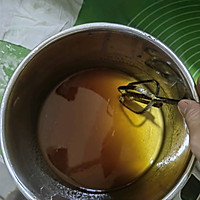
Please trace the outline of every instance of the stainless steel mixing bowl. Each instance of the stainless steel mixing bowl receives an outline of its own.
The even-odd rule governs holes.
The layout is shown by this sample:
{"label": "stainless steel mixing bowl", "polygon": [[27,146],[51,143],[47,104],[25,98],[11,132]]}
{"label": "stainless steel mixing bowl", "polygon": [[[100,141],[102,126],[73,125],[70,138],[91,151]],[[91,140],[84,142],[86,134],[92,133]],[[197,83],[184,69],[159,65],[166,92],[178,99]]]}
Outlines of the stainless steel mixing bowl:
{"label": "stainless steel mixing bowl", "polygon": [[176,106],[172,105],[167,105],[162,107],[162,111],[164,118],[165,129],[163,145],[159,155],[156,161],[150,169],[142,177],[132,184],[124,189],[107,192],[103,192],[83,191],[62,181],[53,173],[44,160],[41,154],[37,139],[37,122],[41,106],[49,92],[59,83],[68,76],[78,71],[91,68],[99,68],[104,67],[120,70],[130,75],[139,80],[155,79],[160,83],[161,87],[160,95],[169,98],[180,99],[184,97],[198,100],[193,80],[186,68],[176,56],[173,52],[168,49],[165,45],[149,35],[136,29],[121,25],[105,23],[94,23],[74,27],[58,34],[45,41],[33,50],[18,67],[11,79],[4,95],[1,108],[1,144],[3,156],[5,163],[17,185],[24,195],[29,199],[54,199],[83,199],[124,199],[129,200],[138,199],[143,200],[170,199],[181,189],[187,179],[190,175],[195,159],[190,152],[189,145],[189,139],[186,126]]}

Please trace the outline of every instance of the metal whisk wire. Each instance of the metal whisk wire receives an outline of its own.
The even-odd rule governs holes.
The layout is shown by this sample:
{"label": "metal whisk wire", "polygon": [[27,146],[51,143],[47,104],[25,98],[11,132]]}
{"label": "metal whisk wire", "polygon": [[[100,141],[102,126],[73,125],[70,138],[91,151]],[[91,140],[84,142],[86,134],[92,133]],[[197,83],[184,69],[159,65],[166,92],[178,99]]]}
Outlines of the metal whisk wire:
{"label": "metal whisk wire", "polygon": [[[122,94],[121,95],[119,99],[119,102],[124,106],[133,112],[138,114],[142,114],[149,110],[152,106],[159,108],[162,107],[163,103],[171,104],[173,105],[177,105],[177,104],[180,100],[173,99],[161,97],[158,96],[160,91],[160,84],[155,80],[143,80],[145,81],[132,82],[127,85],[118,87],[118,91]],[[129,104],[133,102],[134,101],[140,102],[144,104],[147,104],[144,108],[139,111],[134,110],[133,108],[126,103],[127,100],[129,103]],[[138,86],[140,84],[145,84],[147,83],[154,83],[156,87],[155,92],[156,93],[153,93],[142,87]]]}

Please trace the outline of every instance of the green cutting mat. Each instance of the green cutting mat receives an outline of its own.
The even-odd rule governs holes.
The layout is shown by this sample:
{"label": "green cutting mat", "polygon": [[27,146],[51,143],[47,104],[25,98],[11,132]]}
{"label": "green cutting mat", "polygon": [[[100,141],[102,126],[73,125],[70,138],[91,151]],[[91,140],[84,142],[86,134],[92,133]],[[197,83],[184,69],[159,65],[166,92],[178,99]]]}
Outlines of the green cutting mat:
{"label": "green cutting mat", "polygon": [[110,1],[96,0],[85,0],[76,24],[79,24],[91,22],[112,22],[124,24],[144,31],[150,34],[158,39],[168,46],[182,61],[189,70],[195,81],[200,75],[200,0],[147,0],[149,1],[142,0],[138,1],[128,0],[125,1],[121,0]]}
{"label": "green cutting mat", "polygon": [[[175,52],[189,70],[195,81],[200,75],[200,0],[142,0],[138,1],[130,0],[89,0],[85,0],[76,23],[75,25],[91,22],[110,22],[122,24],[134,27],[149,33],[164,43]],[[23,47],[12,44],[2,41],[0,41],[0,103],[7,84],[14,71],[23,58],[31,51]]]}
{"label": "green cutting mat", "polygon": [[27,49],[23,47],[12,44],[9,43],[4,41],[0,41],[0,102],[1,102],[4,91],[10,78],[15,70],[19,64],[30,51],[30,50]]}

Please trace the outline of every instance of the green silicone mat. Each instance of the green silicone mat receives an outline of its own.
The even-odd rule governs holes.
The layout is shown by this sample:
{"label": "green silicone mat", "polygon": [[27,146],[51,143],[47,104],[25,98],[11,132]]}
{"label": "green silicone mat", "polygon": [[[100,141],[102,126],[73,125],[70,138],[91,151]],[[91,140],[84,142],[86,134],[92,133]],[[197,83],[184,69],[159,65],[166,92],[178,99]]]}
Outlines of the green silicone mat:
{"label": "green silicone mat", "polygon": [[182,61],[189,70],[195,81],[200,75],[200,0],[147,0],[149,1],[142,0],[138,1],[128,0],[125,1],[121,0],[109,1],[95,0],[97,1],[89,0],[85,0],[76,24],[80,24],[90,22],[98,22],[102,21],[120,23],[126,25],[145,31],[158,39],[168,46]]}
{"label": "green silicone mat", "polygon": [[4,41],[0,41],[0,102],[1,102],[3,95],[5,89],[10,78],[15,70],[19,64],[26,56],[30,51],[31,50],[26,49],[26,48],[9,43]]}

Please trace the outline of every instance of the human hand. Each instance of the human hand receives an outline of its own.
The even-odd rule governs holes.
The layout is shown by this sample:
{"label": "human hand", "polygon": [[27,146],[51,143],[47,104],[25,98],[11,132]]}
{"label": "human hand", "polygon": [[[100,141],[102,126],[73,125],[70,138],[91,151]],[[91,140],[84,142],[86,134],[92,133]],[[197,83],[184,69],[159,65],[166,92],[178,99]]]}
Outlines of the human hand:
{"label": "human hand", "polygon": [[[181,113],[185,119],[187,125],[189,130],[190,144],[190,146],[191,150],[198,160],[200,161],[200,104],[192,100],[184,100],[186,99],[182,100],[178,103],[178,107]],[[197,82],[197,91],[199,96],[200,96],[200,76]]]}

